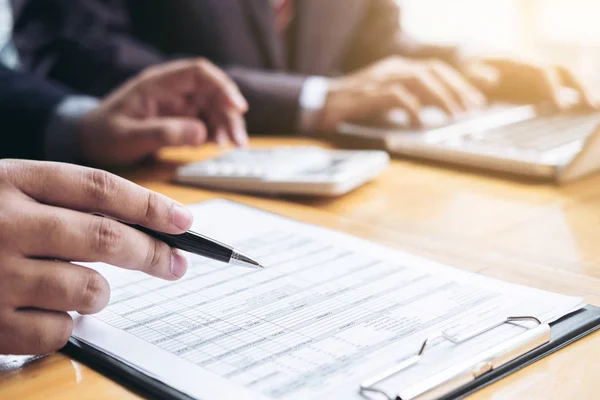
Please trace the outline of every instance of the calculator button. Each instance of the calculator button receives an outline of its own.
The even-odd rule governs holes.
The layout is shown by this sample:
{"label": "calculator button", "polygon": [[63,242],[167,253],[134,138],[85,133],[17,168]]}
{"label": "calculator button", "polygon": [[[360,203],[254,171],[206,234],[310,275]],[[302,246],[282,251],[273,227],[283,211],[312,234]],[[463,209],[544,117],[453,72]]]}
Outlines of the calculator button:
{"label": "calculator button", "polygon": [[240,176],[247,176],[250,174],[250,170],[249,166],[245,165],[238,165],[235,170],[234,174]]}
{"label": "calculator button", "polygon": [[264,175],[264,171],[263,168],[259,167],[250,167],[249,170],[249,174],[253,176],[259,177]]}
{"label": "calculator button", "polygon": [[211,162],[201,164],[199,169],[201,173],[204,173],[210,175],[214,175],[218,174],[218,168],[216,164]]}
{"label": "calculator button", "polygon": [[229,163],[221,163],[219,166],[219,172],[221,175],[225,175],[230,176],[228,175],[233,175],[236,169],[236,168],[235,164]]}

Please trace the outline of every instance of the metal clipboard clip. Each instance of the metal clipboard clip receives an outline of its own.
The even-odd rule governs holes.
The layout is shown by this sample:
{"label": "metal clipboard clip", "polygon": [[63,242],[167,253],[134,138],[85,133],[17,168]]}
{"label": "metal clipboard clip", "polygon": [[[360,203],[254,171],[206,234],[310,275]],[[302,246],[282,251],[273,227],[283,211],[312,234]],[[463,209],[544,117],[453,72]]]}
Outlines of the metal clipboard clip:
{"label": "metal clipboard clip", "polygon": [[[452,335],[444,331],[431,335],[424,340],[416,354],[403,360],[398,364],[366,380],[360,385],[359,392],[363,396],[369,393],[382,394],[386,400],[415,400],[436,399],[450,393],[490,371],[550,341],[550,326],[546,323],[542,323],[538,318],[531,316],[512,316],[490,324],[471,332],[461,335]],[[419,363],[428,347],[432,342],[440,339],[448,341],[454,344],[460,344],[500,326],[517,322],[535,322],[536,326],[515,337],[508,340],[485,351],[473,362],[466,365],[460,363],[437,374],[431,385],[425,387],[418,385],[408,389],[402,396],[398,394],[392,396],[384,390],[376,386]]]}

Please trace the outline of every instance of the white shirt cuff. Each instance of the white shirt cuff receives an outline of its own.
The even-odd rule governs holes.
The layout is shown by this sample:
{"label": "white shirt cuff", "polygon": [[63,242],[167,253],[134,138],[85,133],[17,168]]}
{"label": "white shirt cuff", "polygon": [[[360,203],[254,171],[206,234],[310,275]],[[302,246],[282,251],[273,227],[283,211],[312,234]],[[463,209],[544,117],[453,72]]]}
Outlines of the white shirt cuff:
{"label": "white shirt cuff", "polygon": [[312,76],[307,78],[303,85],[300,95],[299,104],[299,130],[304,133],[310,132],[314,132],[317,128],[322,111],[325,105],[328,93],[329,81],[327,78],[318,76]]}

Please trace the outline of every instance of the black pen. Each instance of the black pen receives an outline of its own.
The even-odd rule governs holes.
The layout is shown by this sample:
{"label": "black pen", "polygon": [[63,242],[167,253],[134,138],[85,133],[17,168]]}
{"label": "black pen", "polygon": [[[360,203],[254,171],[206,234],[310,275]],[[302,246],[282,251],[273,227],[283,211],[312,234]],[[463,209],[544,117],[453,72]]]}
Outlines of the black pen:
{"label": "black pen", "polygon": [[192,231],[177,235],[159,232],[139,225],[131,224],[125,224],[131,227],[162,241],[172,247],[215,260],[234,265],[251,268],[264,268],[260,263],[232,247],[200,234]]}

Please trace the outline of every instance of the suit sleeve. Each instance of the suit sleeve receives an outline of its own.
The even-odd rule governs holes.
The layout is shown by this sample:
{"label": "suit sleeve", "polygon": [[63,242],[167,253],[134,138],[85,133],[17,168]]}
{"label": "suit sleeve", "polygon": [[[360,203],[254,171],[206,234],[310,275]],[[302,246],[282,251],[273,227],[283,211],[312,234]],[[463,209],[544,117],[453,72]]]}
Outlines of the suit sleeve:
{"label": "suit sleeve", "polygon": [[78,0],[74,1],[56,0],[20,0],[15,12],[14,40],[24,67],[38,76],[45,77],[62,83],[78,91],[97,96],[103,96],[120,84],[146,67],[163,61],[167,58],[154,48],[136,39],[133,33],[126,7],[122,0]]}
{"label": "suit sleeve", "polygon": [[346,53],[343,69],[347,72],[361,68],[387,57],[397,55],[414,58],[438,58],[452,65],[458,65],[461,61],[461,54],[459,48],[448,46],[440,46],[422,43],[409,36],[403,31],[401,21],[401,10],[395,0],[368,0],[362,20]]}
{"label": "suit sleeve", "polygon": [[[127,9],[123,0],[79,0],[75,1],[55,0],[20,0],[16,9],[15,40],[23,66],[37,75],[58,81],[78,91],[95,96],[103,96],[132,76],[149,66],[174,58],[136,38],[135,28],[127,13]],[[294,77],[240,67],[224,67],[250,102],[250,110],[247,116],[249,130],[262,133],[292,131],[296,129],[298,98],[305,77]]]}
{"label": "suit sleeve", "polygon": [[0,66],[0,158],[11,158],[44,159],[44,142],[47,125],[55,109],[65,97],[70,94],[67,90],[32,76],[26,73],[14,71]]}
{"label": "suit sleeve", "polygon": [[247,125],[250,132],[259,132],[262,134],[295,132],[298,128],[299,100],[302,89],[307,77],[303,75],[299,75],[281,72],[265,71],[240,67],[224,68],[228,74],[235,80],[249,104],[249,110],[246,116]]}

